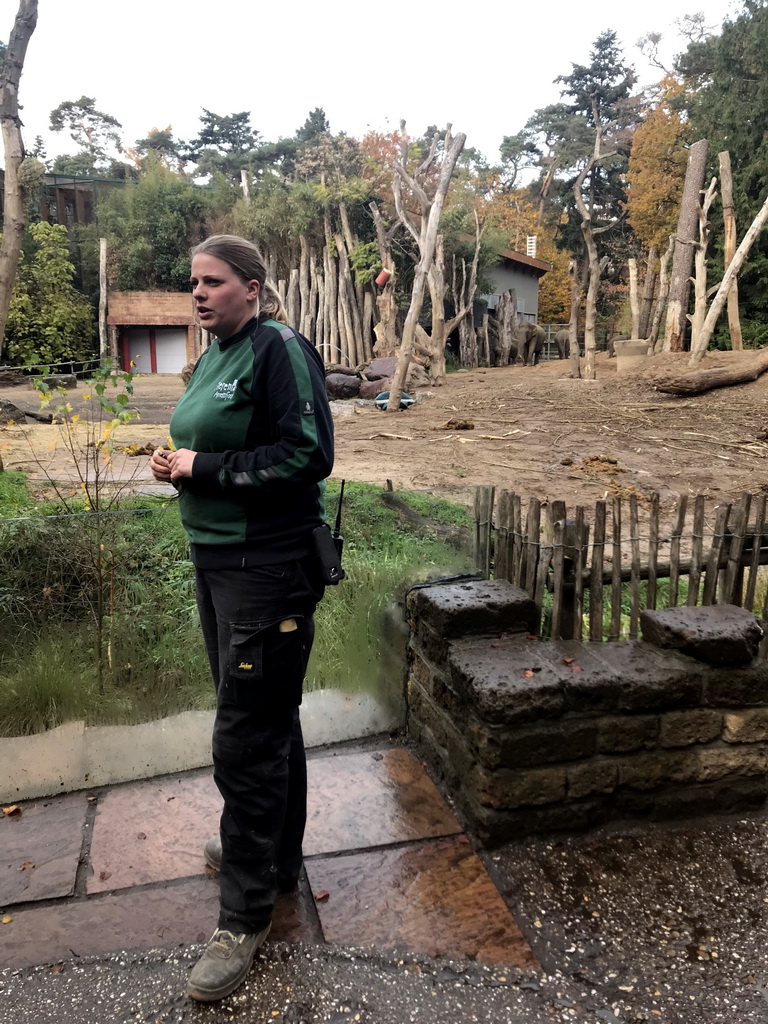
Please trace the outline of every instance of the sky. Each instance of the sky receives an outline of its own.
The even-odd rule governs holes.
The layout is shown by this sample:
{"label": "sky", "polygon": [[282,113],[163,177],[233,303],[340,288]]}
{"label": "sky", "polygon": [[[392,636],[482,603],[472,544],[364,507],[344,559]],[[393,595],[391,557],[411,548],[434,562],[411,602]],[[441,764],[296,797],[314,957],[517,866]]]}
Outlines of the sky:
{"label": "sky", "polygon": [[[19,94],[27,148],[41,134],[49,157],[78,149],[66,133],[54,134],[48,128],[50,111],[63,101],[95,96],[97,107],[120,120],[127,146],[152,129],[171,125],[176,139],[196,137],[202,107],[221,115],[249,110],[252,124],[266,142],[294,134],[314,107],[323,107],[333,130],[360,137],[368,130],[394,131],[404,117],[410,134],[421,135],[428,125],[449,123],[493,164],[504,136],[518,132],[535,109],[560,99],[553,78],[570,72],[572,63],[588,63],[593,40],[606,28],[616,31],[629,63],[635,66],[641,86],[658,81],[661,72],[647,64],[634,44],[650,30],[663,33],[661,54],[665,62],[686,46],[674,23],[683,15],[703,11],[707,24],[718,28],[735,7],[732,0],[646,0],[642,3],[575,3],[562,0],[521,4],[506,0],[486,0],[477,7],[440,5],[422,0],[390,0],[385,4],[345,0],[310,3],[305,0],[267,4],[252,0],[129,0],[39,0],[38,24],[30,41]],[[17,0],[0,0],[0,38],[7,42],[17,7]]]}

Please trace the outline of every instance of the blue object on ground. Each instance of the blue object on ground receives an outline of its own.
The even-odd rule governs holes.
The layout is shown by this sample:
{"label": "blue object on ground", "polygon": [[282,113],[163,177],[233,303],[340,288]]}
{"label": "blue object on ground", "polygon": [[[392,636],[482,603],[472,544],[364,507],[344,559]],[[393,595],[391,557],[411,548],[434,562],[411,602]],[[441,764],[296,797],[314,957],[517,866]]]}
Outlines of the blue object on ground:
{"label": "blue object on ground", "polygon": [[[390,395],[390,392],[381,392],[374,400],[377,407],[381,410],[386,410]],[[400,409],[406,409],[415,403],[415,399],[404,392],[401,394]]]}

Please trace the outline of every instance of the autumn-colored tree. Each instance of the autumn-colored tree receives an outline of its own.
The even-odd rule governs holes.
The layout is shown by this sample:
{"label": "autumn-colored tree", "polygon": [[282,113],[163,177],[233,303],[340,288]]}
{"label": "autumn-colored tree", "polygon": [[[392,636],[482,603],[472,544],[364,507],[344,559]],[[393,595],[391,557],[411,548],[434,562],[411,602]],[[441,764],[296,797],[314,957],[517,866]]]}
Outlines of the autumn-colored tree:
{"label": "autumn-colored tree", "polygon": [[665,250],[669,234],[675,231],[683,187],[688,154],[685,145],[690,135],[690,127],[674,107],[675,100],[682,92],[682,85],[667,75],[660,84],[657,104],[634,132],[628,171],[629,188],[627,205],[629,222],[638,238],[646,249]]}

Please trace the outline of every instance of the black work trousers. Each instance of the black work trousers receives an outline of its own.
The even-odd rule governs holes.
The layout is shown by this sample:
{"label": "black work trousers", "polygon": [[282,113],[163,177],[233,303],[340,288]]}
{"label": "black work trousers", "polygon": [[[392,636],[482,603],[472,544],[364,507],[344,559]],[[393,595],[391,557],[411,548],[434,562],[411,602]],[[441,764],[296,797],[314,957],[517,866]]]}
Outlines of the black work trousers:
{"label": "black work trousers", "polygon": [[302,684],[314,636],[313,610],[324,592],[314,557],[280,564],[218,570],[196,568],[197,604],[217,696],[217,709],[212,742],[214,778],[225,803],[220,823],[222,849],[219,927],[236,933],[260,931],[271,919],[278,886],[289,887],[301,871],[307,788],[306,761],[299,717]]}

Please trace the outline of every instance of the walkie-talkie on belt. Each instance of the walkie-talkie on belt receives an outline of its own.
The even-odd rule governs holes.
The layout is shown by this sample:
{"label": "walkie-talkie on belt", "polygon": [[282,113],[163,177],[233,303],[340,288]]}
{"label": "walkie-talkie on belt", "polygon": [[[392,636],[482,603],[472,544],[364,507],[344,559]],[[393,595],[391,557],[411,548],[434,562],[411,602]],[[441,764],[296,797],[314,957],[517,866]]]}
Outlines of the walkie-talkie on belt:
{"label": "walkie-talkie on belt", "polygon": [[340,534],[343,495],[345,481],[342,479],[337,514],[333,533],[326,522],[313,530],[312,534],[321,569],[323,579],[326,585],[335,585],[345,578],[345,573],[341,564],[341,559],[343,548],[343,538]]}

